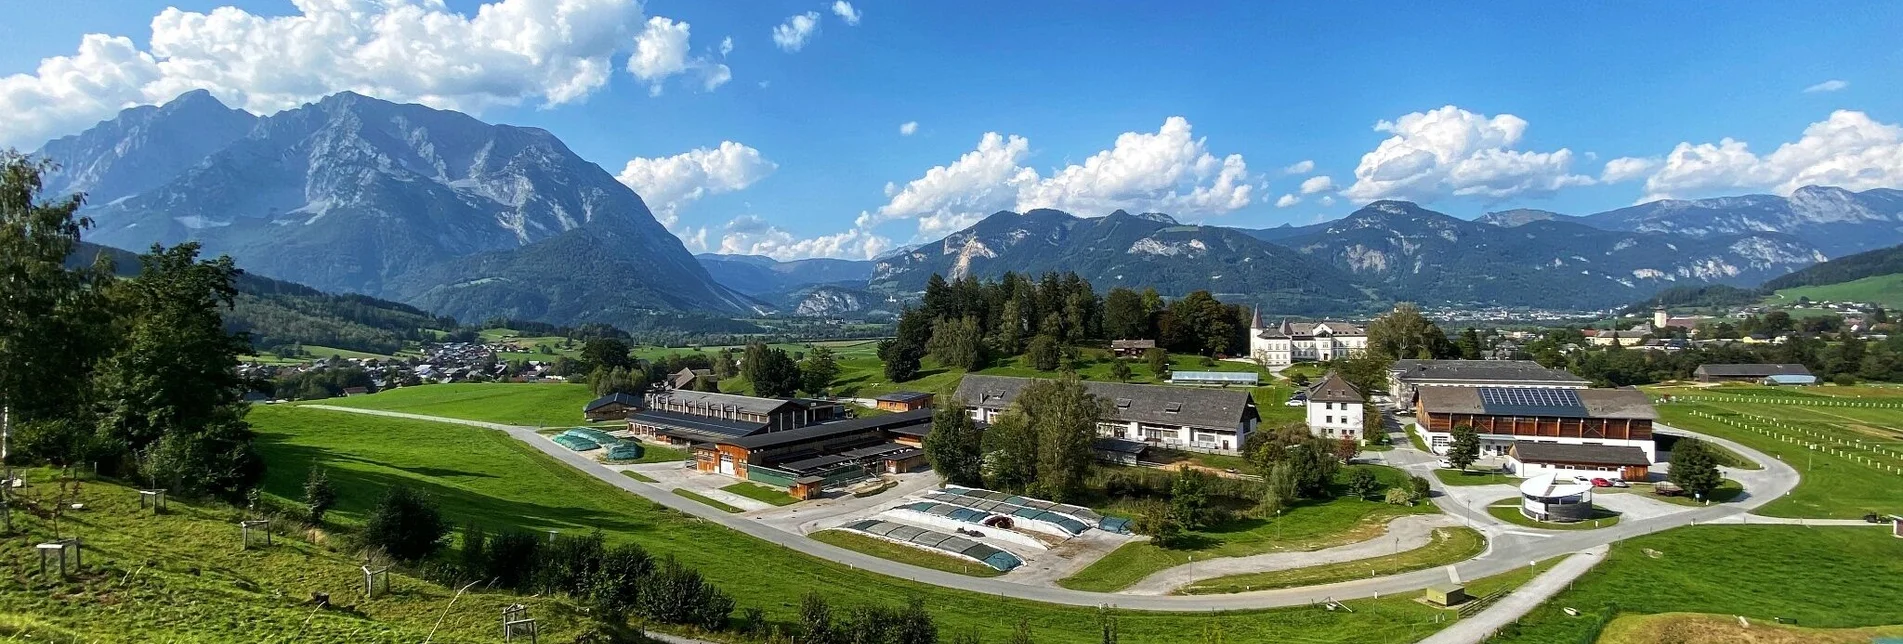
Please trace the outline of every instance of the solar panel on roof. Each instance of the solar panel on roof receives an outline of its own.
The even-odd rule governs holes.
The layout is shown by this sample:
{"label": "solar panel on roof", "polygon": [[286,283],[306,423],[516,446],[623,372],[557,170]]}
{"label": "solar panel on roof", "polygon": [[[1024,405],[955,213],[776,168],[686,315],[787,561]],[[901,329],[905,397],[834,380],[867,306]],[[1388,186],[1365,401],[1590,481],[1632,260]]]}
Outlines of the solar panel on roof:
{"label": "solar panel on roof", "polygon": [[1549,388],[1492,388],[1485,387],[1477,389],[1483,405],[1556,407],[1581,407],[1583,405],[1575,389]]}

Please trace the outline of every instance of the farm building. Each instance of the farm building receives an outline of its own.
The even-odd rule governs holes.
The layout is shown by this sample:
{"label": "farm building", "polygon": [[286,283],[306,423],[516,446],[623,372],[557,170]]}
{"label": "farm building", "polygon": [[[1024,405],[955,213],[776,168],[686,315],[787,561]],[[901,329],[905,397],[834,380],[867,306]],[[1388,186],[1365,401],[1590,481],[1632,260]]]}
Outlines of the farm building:
{"label": "farm building", "polygon": [[1149,350],[1157,347],[1156,341],[1152,339],[1116,339],[1111,342],[1112,353],[1118,357],[1134,357],[1141,356]]}
{"label": "farm building", "polygon": [[697,380],[705,379],[710,383],[715,380],[714,372],[710,369],[702,369],[684,368],[679,372],[670,374],[665,382],[666,387],[671,389],[682,390],[694,389]]}
{"label": "farm building", "polygon": [[876,409],[895,412],[904,412],[931,407],[935,396],[931,393],[910,391],[902,391],[882,395],[875,398]]}
{"label": "farm building", "polygon": [[1650,463],[1648,455],[1639,447],[1602,445],[1550,443],[1522,440],[1511,446],[1508,455],[1507,470],[1517,476],[1529,478],[1543,474],[1554,474],[1560,477],[1620,479],[1634,481],[1643,481],[1647,479]]}
{"label": "farm building", "polygon": [[816,477],[827,486],[856,480],[872,473],[900,473],[919,468],[924,462],[923,451],[916,447],[892,442],[892,430],[931,424],[931,410],[916,411],[846,420],[785,431],[721,438],[693,445],[693,452],[696,469],[780,487],[795,487],[803,478]]}
{"label": "farm building", "polygon": [[1418,392],[1425,388],[1440,387],[1522,387],[1583,389],[1590,386],[1590,382],[1563,370],[1547,368],[1531,360],[1415,360],[1396,360],[1389,370],[1389,393],[1398,404],[1413,406]]}
{"label": "farm building", "polygon": [[1118,438],[1100,437],[1093,441],[1092,450],[1097,459],[1104,462],[1125,465],[1137,465],[1148,448],[1146,443]]}
{"label": "farm building", "polygon": [[1215,386],[1225,387],[1229,386],[1256,387],[1259,383],[1258,373],[1252,371],[1242,372],[1195,371],[1171,371],[1169,382],[1174,385]]}
{"label": "farm building", "polygon": [[1803,364],[1704,364],[1694,370],[1694,380],[1705,383],[1734,382],[1764,382],[1768,384],[1816,384],[1816,378]]}
{"label": "farm building", "polygon": [[625,419],[629,413],[640,410],[640,400],[633,395],[622,393],[613,393],[598,398],[584,405],[583,414],[588,421],[597,421]]}
{"label": "farm building", "polygon": [[1533,440],[1542,443],[1633,447],[1639,449],[1649,465],[1657,455],[1651,427],[1658,416],[1647,395],[1633,388],[1597,389],[1485,387],[1424,387],[1418,391],[1417,420],[1433,452],[1444,454],[1451,443],[1452,428],[1464,425],[1474,427],[1479,435],[1481,456],[1506,456],[1516,444]]}
{"label": "farm building", "polygon": [[626,415],[630,430],[638,437],[657,440],[676,445],[686,445],[720,439],[791,430],[832,420],[842,412],[835,402],[755,397],[711,392],[669,390],[647,394],[643,410]]}
{"label": "farm building", "polygon": [[[1254,429],[1260,417],[1249,391],[1240,389],[1209,389],[1086,381],[1082,383],[1091,394],[1111,403],[1109,414],[1096,420],[1100,436],[1138,441],[1152,445],[1234,454]],[[1031,378],[983,375],[966,375],[958,387],[957,396],[975,421],[989,423],[1009,408],[1023,388],[1039,380]]]}

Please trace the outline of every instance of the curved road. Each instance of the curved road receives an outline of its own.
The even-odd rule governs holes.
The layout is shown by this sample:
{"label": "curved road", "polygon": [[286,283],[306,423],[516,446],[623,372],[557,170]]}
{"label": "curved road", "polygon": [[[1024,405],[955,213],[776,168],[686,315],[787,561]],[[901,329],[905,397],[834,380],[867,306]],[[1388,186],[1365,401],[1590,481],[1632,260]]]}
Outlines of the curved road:
{"label": "curved road", "polygon": [[[1450,515],[1475,527],[1488,526],[1493,537],[1485,555],[1455,565],[1378,578],[1324,585],[1223,595],[1151,596],[1088,592],[966,576],[907,565],[836,547],[736,516],[674,494],[661,487],[638,482],[536,434],[536,428],[398,412],[322,405],[301,405],[310,408],[465,425],[503,431],[546,454],[612,485],[660,504],[786,548],[860,569],[949,588],[1033,601],[1091,607],[1108,605],[1122,609],[1177,612],[1264,609],[1405,593],[1450,581],[1450,571],[1464,581],[1495,575],[1551,557],[1570,554],[1654,532],[1697,523],[1738,522],[1745,513],[1791,491],[1798,479],[1797,471],[1773,457],[1728,440],[1698,435],[1764,465],[1763,470],[1733,470],[1726,473],[1744,484],[1746,492],[1741,501],[1616,524],[1607,528],[1574,532],[1498,530],[1498,523],[1481,511],[1454,502],[1442,492],[1437,478],[1426,477],[1437,491],[1434,502]],[[1433,458],[1402,446],[1386,453],[1414,463]],[[1693,433],[1662,426],[1666,430],[1687,434]]]}

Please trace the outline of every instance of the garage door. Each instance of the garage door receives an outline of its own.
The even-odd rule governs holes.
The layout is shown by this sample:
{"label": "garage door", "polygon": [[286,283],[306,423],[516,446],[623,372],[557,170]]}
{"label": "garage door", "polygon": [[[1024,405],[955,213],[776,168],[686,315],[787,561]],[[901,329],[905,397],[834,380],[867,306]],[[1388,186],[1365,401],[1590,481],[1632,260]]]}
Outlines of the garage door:
{"label": "garage door", "polygon": [[735,474],[734,460],[731,455],[721,454],[718,466],[718,473],[731,476]]}

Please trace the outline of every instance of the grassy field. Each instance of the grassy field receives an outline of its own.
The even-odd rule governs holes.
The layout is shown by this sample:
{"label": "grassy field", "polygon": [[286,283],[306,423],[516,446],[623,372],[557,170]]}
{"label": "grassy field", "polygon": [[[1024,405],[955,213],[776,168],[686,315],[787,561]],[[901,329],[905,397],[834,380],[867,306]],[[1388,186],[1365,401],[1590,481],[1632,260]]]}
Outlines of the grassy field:
{"label": "grassy field", "polygon": [[671,492],[678,496],[684,497],[723,511],[729,513],[740,513],[744,511],[740,508],[726,503],[683,488],[675,488]]}
{"label": "grassy field", "polygon": [[1753,621],[1748,626],[1740,623],[1736,616],[1687,613],[1669,613],[1656,615],[1627,615],[1616,618],[1608,624],[1597,640],[1598,644],[1650,644],[1660,642],[1672,642],[1678,644],[1868,644],[1884,637],[1903,639],[1903,626],[1829,629],[1785,625],[1764,621]]}
{"label": "grassy field", "polygon": [[1654,394],[1672,394],[1682,398],[1657,406],[1664,424],[1734,440],[1774,456],[1798,469],[1803,478],[1793,492],[1756,510],[1759,514],[1784,517],[1859,518],[1868,512],[1903,513],[1903,475],[1893,468],[1903,468],[1903,408],[1788,404],[1793,401],[1895,404],[1903,392],[1888,387],[1823,387],[1811,388],[1723,387],[1704,389],[1664,387],[1651,389]]}
{"label": "grassy field", "polygon": [[976,577],[994,577],[1005,574],[987,565],[955,557],[843,530],[823,530],[808,535],[811,539],[881,558],[917,566]]}
{"label": "grassy field", "polygon": [[1267,572],[1227,576],[1199,581],[1182,589],[1182,594],[1219,594],[1334,583],[1378,576],[1387,576],[1456,563],[1475,557],[1486,550],[1487,539],[1473,529],[1462,527],[1434,529],[1430,545],[1395,554],[1356,561]]}
{"label": "grassy field", "polygon": [[544,426],[571,426],[587,422],[581,413],[582,407],[596,397],[586,386],[577,384],[532,383],[447,383],[387,390],[370,395],[321,400],[320,404],[393,411],[519,425]]}
{"label": "grassy field", "polygon": [[[134,488],[104,480],[87,480],[76,498],[86,509],[67,513],[58,536],[82,538],[85,568],[66,580],[40,575],[32,545],[55,537],[49,523],[16,506],[12,519],[20,534],[0,541],[0,572],[9,582],[0,586],[0,642],[406,642],[496,642],[496,616],[505,605],[522,602],[541,625],[544,641],[569,641],[584,627],[580,608],[564,601],[476,589],[452,603],[454,591],[393,571],[389,576],[390,593],[364,599],[358,554],[309,543],[295,526],[278,525],[274,545],[241,549],[236,521],[246,517],[234,508],[171,499],[166,515],[140,509]],[[52,494],[49,471],[28,470],[25,475],[34,485],[15,494]],[[311,592],[329,592],[333,607],[313,611]],[[440,614],[441,628],[430,635]]]}
{"label": "grassy field", "polygon": [[[273,496],[296,500],[311,464],[325,465],[341,499],[333,515],[341,522],[360,522],[370,503],[385,488],[402,482],[429,494],[453,522],[480,521],[495,529],[510,525],[532,530],[602,531],[611,543],[632,539],[659,556],[671,555],[694,567],[736,597],[740,607],[761,607],[773,622],[795,621],[800,596],[808,592],[822,593],[839,606],[897,602],[914,595],[925,601],[947,633],[978,629],[987,641],[1004,641],[1013,625],[1000,615],[1026,618],[1042,644],[1083,644],[1097,641],[1095,608],[1048,605],[949,590],[864,572],[802,555],[663,508],[561,464],[502,433],[456,425],[366,416],[292,406],[255,407],[251,419],[259,434],[259,447],[269,463],[265,490]],[[1295,639],[1305,642],[1412,642],[1446,625],[1433,622],[1438,612],[1404,598],[1349,602],[1354,614],[1309,607],[1213,614],[1124,613],[1119,620],[1125,640],[1164,644],[1202,642],[1206,629],[1219,629],[1235,642]],[[484,633],[493,631],[492,615],[483,613]]]}
{"label": "grassy field", "polygon": [[1443,484],[1453,486],[1470,486],[1503,484],[1508,485],[1518,485],[1523,479],[1515,477],[1499,472],[1466,471],[1443,469],[1434,469],[1433,473]]}
{"label": "grassy field", "polygon": [[1551,530],[1587,530],[1610,527],[1618,523],[1620,515],[1595,505],[1590,519],[1573,523],[1550,522],[1541,522],[1528,518],[1521,513],[1518,499],[1507,502],[1488,506],[1487,511],[1491,516],[1504,521],[1527,527]]}
{"label": "grassy field", "polygon": [[[1278,518],[1240,517],[1221,524],[1190,532],[1186,547],[1164,548],[1147,541],[1130,542],[1058,584],[1071,589],[1107,592],[1122,589],[1158,571],[1194,560],[1252,555],[1280,551],[1309,551],[1366,540],[1384,534],[1388,520],[1408,514],[1430,514],[1439,511],[1431,504],[1401,506],[1353,498],[1338,498],[1324,502],[1298,504]],[[1374,470],[1390,486],[1406,479],[1405,473],[1382,466],[1355,466]]]}
{"label": "grassy field", "polygon": [[688,457],[687,453],[679,449],[653,442],[641,442],[642,454],[640,458],[629,461],[615,461],[619,464],[639,464],[673,462],[685,461]]}
{"label": "grassy field", "polygon": [[[1594,494],[1620,494],[1625,493],[1640,494],[1652,500],[1690,507],[1700,507],[1706,505],[1703,501],[1686,496],[1661,496],[1654,493],[1654,485],[1649,483],[1631,483],[1629,488],[1594,488]],[[1732,479],[1724,479],[1718,488],[1712,491],[1709,496],[1712,503],[1725,503],[1733,500],[1743,492],[1742,484]]]}
{"label": "grassy field", "polygon": [[[1736,614],[1760,624],[1781,616],[1807,628],[1853,628],[1896,624],[1903,619],[1896,606],[1903,604],[1903,540],[1892,538],[1887,529],[1864,527],[1817,528],[1794,526],[1700,526],[1675,529],[1615,543],[1608,558],[1583,575],[1577,582],[1489,641],[1504,644],[1570,644],[1589,640],[1606,614],[1708,613],[1734,621]],[[1567,616],[1561,609],[1569,607],[1581,611],[1578,617]]]}
{"label": "grassy field", "polygon": [[787,506],[800,501],[781,490],[747,482],[739,482],[721,488],[721,490],[776,506]]}
{"label": "grassy field", "polygon": [[1799,297],[1808,297],[1813,301],[1832,301],[1839,302],[1850,301],[1877,304],[1889,309],[1903,308],[1903,274],[1888,274],[1869,277],[1835,284],[1782,289],[1766,300],[1767,305],[1787,306],[1796,303]]}

